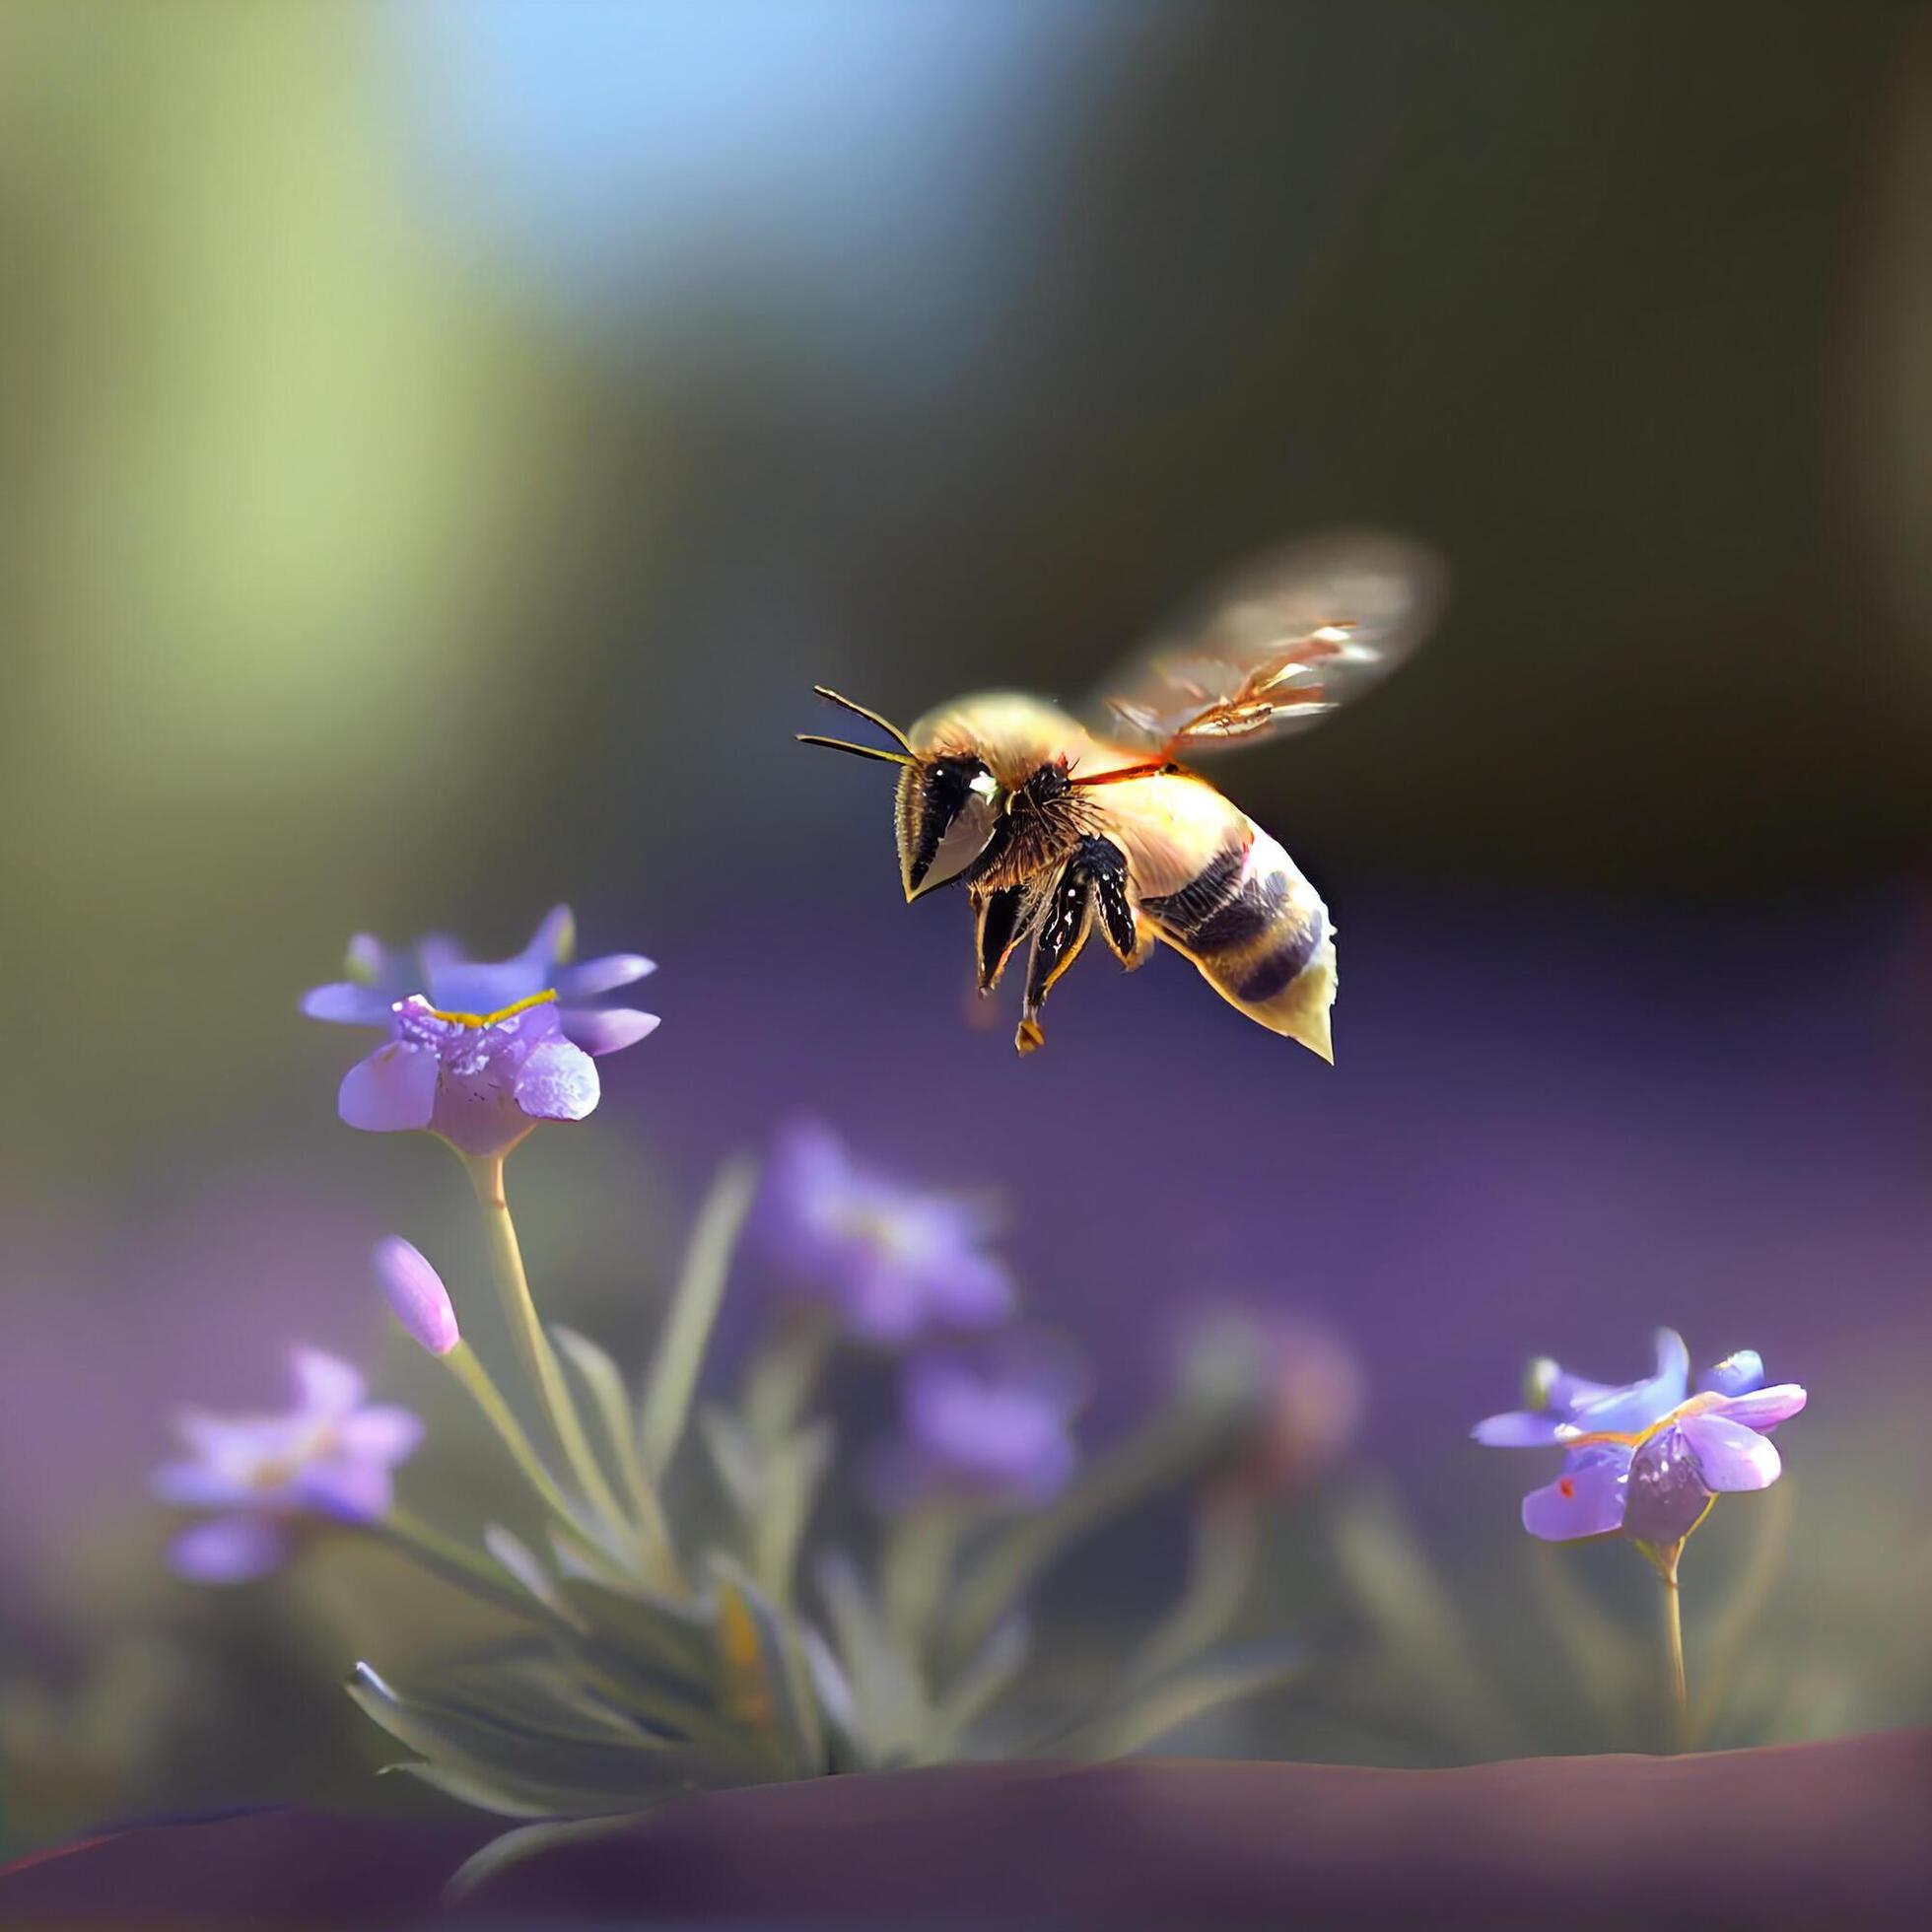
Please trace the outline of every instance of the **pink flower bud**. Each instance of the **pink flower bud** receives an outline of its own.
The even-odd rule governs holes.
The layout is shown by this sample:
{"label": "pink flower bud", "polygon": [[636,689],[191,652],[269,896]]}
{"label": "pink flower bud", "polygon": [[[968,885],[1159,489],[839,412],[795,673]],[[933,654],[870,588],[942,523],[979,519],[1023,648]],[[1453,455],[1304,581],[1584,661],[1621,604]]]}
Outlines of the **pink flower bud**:
{"label": "pink flower bud", "polygon": [[433,1354],[446,1356],[461,1339],[451,1300],[439,1274],[418,1249],[402,1237],[391,1235],[379,1242],[374,1251],[375,1270],[393,1313],[410,1336]]}

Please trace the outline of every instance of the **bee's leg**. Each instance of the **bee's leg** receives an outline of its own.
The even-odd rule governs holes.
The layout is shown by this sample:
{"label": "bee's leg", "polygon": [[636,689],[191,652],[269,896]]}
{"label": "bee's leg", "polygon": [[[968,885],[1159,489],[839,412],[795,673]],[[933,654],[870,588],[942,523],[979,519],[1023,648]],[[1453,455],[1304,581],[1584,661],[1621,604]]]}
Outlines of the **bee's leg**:
{"label": "bee's leg", "polygon": [[1132,969],[1144,961],[1151,942],[1151,933],[1140,932],[1129,895],[1127,858],[1120,848],[1105,838],[1091,835],[1084,838],[1074,863],[1081,865],[1093,881],[1094,896],[1108,943],[1126,967]]}
{"label": "bee's leg", "polygon": [[1080,952],[1091,929],[1096,893],[1095,878],[1086,860],[1085,847],[1107,843],[1090,838],[1082,840],[1082,849],[1063,866],[1049,891],[1034,933],[1023,1012],[1015,1038],[1016,1051],[1025,1056],[1044,1044],[1038,1015],[1048,992]]}
{"label": "bee's leg", "polygon": [[1026,930],[1026,888],[1017,885],[976,894],[978,982],[981,994],[990,993],[997,985],[1006,963]]}

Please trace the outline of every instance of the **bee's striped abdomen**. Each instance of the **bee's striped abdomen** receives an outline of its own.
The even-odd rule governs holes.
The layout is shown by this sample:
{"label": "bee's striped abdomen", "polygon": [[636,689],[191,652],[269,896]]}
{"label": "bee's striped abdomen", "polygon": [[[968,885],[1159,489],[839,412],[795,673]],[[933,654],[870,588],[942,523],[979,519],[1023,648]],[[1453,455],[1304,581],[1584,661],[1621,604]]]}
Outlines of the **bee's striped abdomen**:
{"label": "bee's striped abdomen", "polygon": [[1323,903],[1275,839],[1249,822],[1250,837],[1221,851],[1186,887],[1140,901],[1163,939],[1187,955],[1222,996],[1270,1029],[1296,1038],[1326,1058],[1330,1057],[1328,1013],[1336,982],[1333,934]]}

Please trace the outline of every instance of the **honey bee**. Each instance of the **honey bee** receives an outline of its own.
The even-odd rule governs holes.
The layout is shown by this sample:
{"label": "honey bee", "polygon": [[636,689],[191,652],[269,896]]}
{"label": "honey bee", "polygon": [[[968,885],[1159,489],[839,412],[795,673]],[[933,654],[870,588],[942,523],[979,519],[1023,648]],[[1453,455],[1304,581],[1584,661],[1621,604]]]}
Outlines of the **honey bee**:
{"label": "honey bee", "polygon": [[975,915],[978,989],[989,995],[1020,942],[1031,939],[1016,1049],[1023,1056],[1042,1046],[1041,1006],[1098,926],[1109,948],[1131,970],[1162,942],[1183,954],[1221,997],[1258,1023],[1333,1062],[1330,1012],[1337,986],[1335,932],[1324,903],[1279,843],[1184,760],[1301,728],[1351,699],[1406,657],[1421,640],[1440,597],[1441,570],[1429,554],[1383,536],[1319,538],[1264,559],[1222,585],[1194,625],[1130,661],[1090,725],[1050,702],[1013,692],[979,693],[938,708],[906,730],[822,685],[815,694],[868,721],[895,740],[896,750],[802,733],[800,741],[899,765],[896,825],[902,883],[909,902],[946,883],[964,886]]}

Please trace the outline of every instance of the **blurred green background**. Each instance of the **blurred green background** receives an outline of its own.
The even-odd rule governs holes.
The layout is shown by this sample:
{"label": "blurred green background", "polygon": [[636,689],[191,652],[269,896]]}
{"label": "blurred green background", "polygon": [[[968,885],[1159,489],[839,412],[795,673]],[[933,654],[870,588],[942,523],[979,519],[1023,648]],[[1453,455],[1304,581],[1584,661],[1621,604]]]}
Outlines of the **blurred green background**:
{"label": "blurred green background", "polygon": [[[636,943],[667,963],[651,1000],[695,1045],[618,1073],[598,1133],[525,1155],[531,1242],[572,1241],[569,1293],[633,1349],[648,1326],[632,1284],[675,1237],[707,1158],[802,1100],[782,1043],[824,1026],[830,972],[904,980],[896,953],[845,944],[893,909],[884,798],[790,750],[816,678],[903,718],[977,683],[1077,695],[1166,611],[1242,553],[1305,528],[1371,522],[1437,545],[1457,586],[1440,637],[1364,714],[1241,768],[1240,800],[1361,906],[1392,902],[1612,937],[1590,969],[1628,989],[1668,975],[1648,936],[1687,919],[1767,976],[1738,989],[1768,1061],[1809,1001],[1882,1016],[1877,1064],[1922,1093],[1932,637],[1932,33],[1921,9],[1880,6],[1105,4],[1103,0],[482,0],[364,5],[234,0],[0,0],[0,1008],[8,1017],[0,1141],[0,1600],[14,1809],[31,1836],[128,1806],[295,1789],[354,1802],[379,1752],[333,1689],[346,1627],[441,1616],[346,1566],[255,1606],[171,1596],[138,1479],[175,1400],[251,1401],[288,1332],[370,1353],[381,1337],[361,1257],[385,1224],[459,1243],[460,1202],[428,1146],[373,1150],[332,1120],[343,1043],[293,1015],[352,932],[449,928],[508,952],[553,899],[573,899],[594,949]],[[1932,1544],[1895,1486],[1870,1535],[1898,1556],[1879,1638],[1898,1642]],[[914,988],[935,1078],[1004,1049],[963,1033],[943,976]],[[1884,1356],[1908,1386],[1925,1331],[1896,1291]],[[1914,1182],[1902,1179],[1885,1251],[1910,1273]],[[1019,1151],[994,1142],[955,1164],[1000,1183]],[[1619,1321],[1639,1357],[1655,1308]]]}

